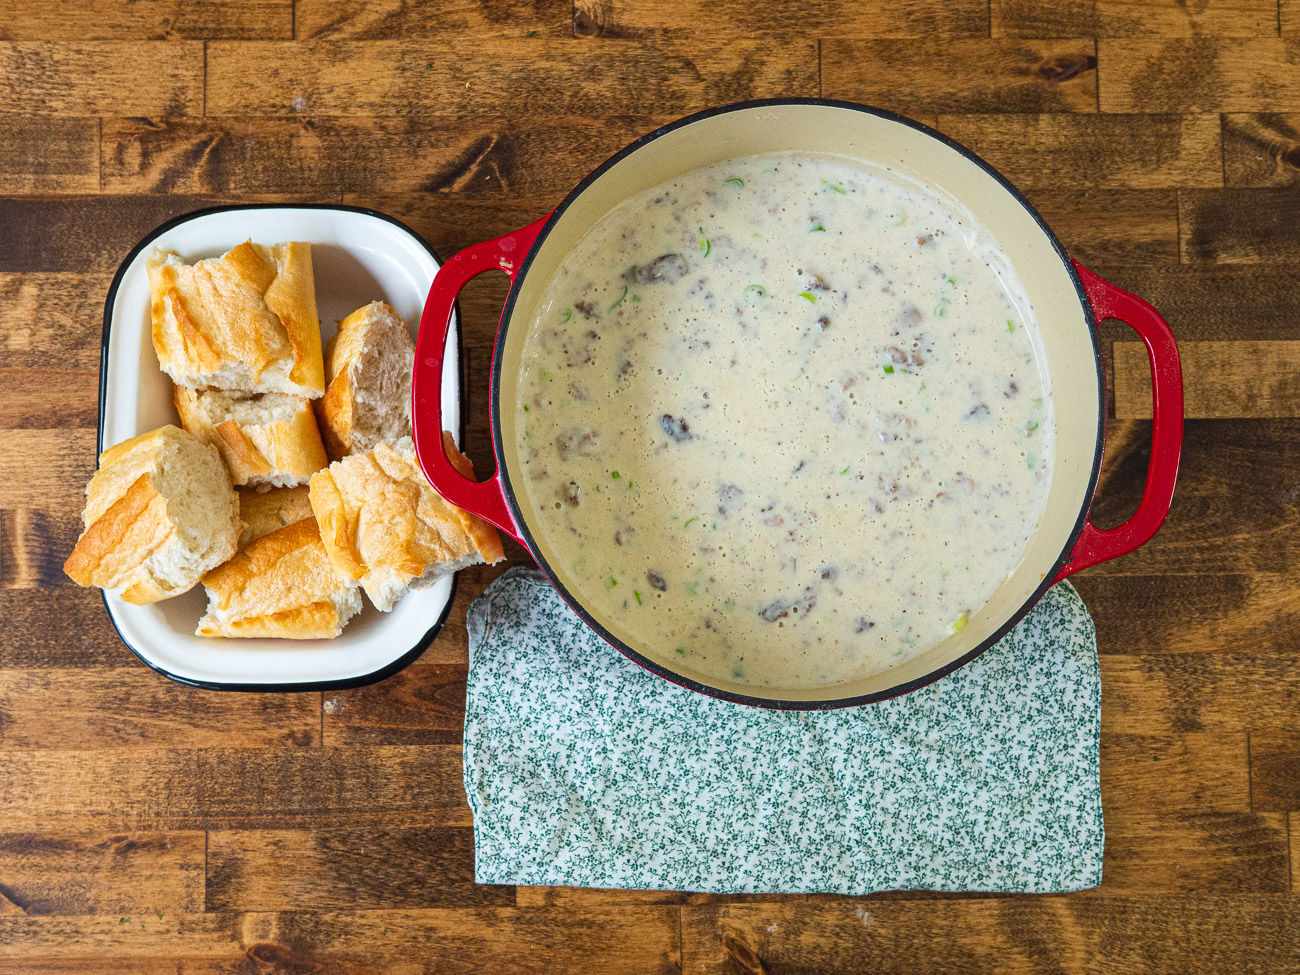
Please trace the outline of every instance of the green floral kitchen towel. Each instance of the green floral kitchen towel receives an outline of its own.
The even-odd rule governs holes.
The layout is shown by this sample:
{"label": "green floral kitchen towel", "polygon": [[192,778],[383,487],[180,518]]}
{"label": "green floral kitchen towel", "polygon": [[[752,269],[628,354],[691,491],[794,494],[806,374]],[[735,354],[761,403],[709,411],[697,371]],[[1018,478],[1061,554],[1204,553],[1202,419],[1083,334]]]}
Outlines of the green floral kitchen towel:
{"label": "green floral kitchen towel", "polygon": [[495,581],[469,611],[470,667],[464,741],[464,776],[475,825],[476,878],[481,883],[732,892],[827,892],[857,894],[890,889],[1050,892],[1096,887],[1101,881],[1104,834],[1099,785],[1099,673],[1093,621],[1071,585],[1057,584],[1011,634],[971,664],[928,687],[884,703],[828,712],[773,712],[709,699],[649,674],[606,645],[579,621],[537,572],[515,569]]}

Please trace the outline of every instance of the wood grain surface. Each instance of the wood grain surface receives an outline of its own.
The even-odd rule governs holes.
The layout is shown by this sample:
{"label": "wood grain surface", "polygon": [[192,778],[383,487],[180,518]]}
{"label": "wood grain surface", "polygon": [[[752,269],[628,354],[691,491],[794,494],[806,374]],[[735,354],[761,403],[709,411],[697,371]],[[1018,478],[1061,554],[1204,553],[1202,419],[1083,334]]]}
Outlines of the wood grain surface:
{"label": "wood grain surface", "polygon": [[[1300,342],[1300,0],[814,0],[801,4],[722,0],[51,0],[5,5],[0,17],[0,737],[0,973],[605,973],[1300,972]],[[227,694],[183,688],[146,669],[118,641],[97,594],[71,585],[60,568],[79,531],[83,485],[93,469],[103,299],[121,258],[154,225],[191,209],[226,202],[347,202],[406,220],[443,255],[540,217],[597,162],[665,121],[721,102],[774,95],[824,96],[873,102],[923,120],[985,156],[1021,187],[1075,256],[1164,311],[1184,350],[1188,423],[1179,492],[1165,529],[1138,553],[1074,577],[1096,620],[1103,681],[1101,758],[1108,841],[1102,887],[1066,897],[892,892],[864,898],[583,890],[474,884],[472,825],[460,774],[469,604],[501,568],[464,571],[445,631],[413,666],[369,688],[290,694]],[[1097,522],[1117,525],[1138,503],[1149,451],[1151,396],[1144,348],[1121,324],[1102,326],[1112,399]],[[468,452],[487,461],[486,375],[504,284],[482,278],[461,299],[469,370]]]}

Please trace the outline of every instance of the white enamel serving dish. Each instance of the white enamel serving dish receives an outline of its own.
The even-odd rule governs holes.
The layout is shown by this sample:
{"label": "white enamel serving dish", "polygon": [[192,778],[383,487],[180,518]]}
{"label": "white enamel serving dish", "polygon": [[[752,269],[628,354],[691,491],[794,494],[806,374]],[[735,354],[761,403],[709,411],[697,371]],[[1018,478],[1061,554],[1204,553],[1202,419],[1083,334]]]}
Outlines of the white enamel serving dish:
{"label": "white enamel serving dish", "polygon": [[[117,272],[106,300],[100,380],[99,450],[167,423],[180,424],[172,402],[172,382],[160,369],[151,342],[150,293],[144,261],[154,245],[174,250],[188,261],[218,256],[244,240],[270,244],[290,240],[311,241],[318,308],[325,341],[334,334],[338,320],[370,301],[382,298],[393,306],[416,331],[424,301],[440,263],[430,246],[402,223],[373,211],[341,206],[224,206],[183,215],[157,228],[132,249]],[[429,645],[445,620],[455,588],[450,576],[428,589],[409,594],[385,615],[368,603],[335,640],[204,639],[193,634],[207,604],[202,585],[181,596],[146,606],[134,606],[111,594],[104,594],[108,612],[122,640],[150,667],[179,682],[211,688],[249,690],[302,690],[357,686],[383,678],[409,663]],[[453,322],[452,365],[442,373],[441,402],[446,425],[459,438],[461,430],[460,353],[457,323]]]}

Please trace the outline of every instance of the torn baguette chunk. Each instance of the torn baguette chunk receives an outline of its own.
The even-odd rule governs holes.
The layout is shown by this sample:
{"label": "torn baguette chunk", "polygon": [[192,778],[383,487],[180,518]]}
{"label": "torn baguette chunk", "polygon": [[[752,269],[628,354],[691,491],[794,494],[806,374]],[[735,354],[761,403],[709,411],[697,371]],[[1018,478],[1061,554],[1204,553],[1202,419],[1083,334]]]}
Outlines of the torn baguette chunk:
{"label": "torn baguette chunk", "polygon": [[247,487],[237,488],[240,518],[244,525],[238,543],[238,548],[242,549],[255,540],[274,531],[313,516],[306,485],[289,488],[276,488],[265,492]]}
{"label": "torn baguette chunk", "polygon": [[286,393],[313,399],[324,395],[324,373],[310,243],[294,242],[265,246],[246,241],[221,256],[187,264],[177,253],[154,247],[146,262],[151,291],[152,339],[161,367],[177,384],[192,387],[212,387],[256,393]]}
{"label": "torn baguette chunk", "polygon": [[[409,590],[426,588],[439,579],[469,565],[498,562],[505,557],[497,530],[476,516],[447,502],[430,486],[418,464],[411,438],[407,437],[391,444],[381,443],[368,452],[350,455],[311,477],[310,500],[329,556],[339,574],[359,581],[376,607],[385,613]],[[444,445],[453,464],[468,477],[473,477],[471,462],[456,449],[449,433],[443,432]]]}
{"label": "torn baguette chunk", "polygon": [[307,484],[312,474],[326,466],[328,461],[310,402],[304,397],[275,393],[258,395],[212,389],[198,390],[179,385],[174,388],[174,402],[185,430],[217,448],[236,485],[289,487]]}
{"label": "torn baguette chunk", "polygon": [[197,625],[196,636],[211,637],[326,639],[339,635],[347,621],[363,608],[357,583],[335,573],[324,547],[315,519],[309,517],[257,538],[229,560],[202,577],[209,597],[208,612]]}
{"label": "torn baguette chunk", "polygon": [[393,442],[411,434],[410,414],[411,376],[414,359],[414,348],[407,323],[387,304],[376,300],[347,316],[325,350],[327,386],[324,397],[316,403],[325,442],[332,460],[371,449],[380,442]]}
{"label": "torn baguette chunk", "polygon": [[174,426],[167,425],[109,448],[100,455],[99,466],[86,488],[87,501],[83,514],[84,531],[64,565],[64,572],[79,585],[99,587],[117,593],[129,603],[147,604],[181,594],[193,587],[203,574],[233,555],[241,527],[236,496],[216,449]]}

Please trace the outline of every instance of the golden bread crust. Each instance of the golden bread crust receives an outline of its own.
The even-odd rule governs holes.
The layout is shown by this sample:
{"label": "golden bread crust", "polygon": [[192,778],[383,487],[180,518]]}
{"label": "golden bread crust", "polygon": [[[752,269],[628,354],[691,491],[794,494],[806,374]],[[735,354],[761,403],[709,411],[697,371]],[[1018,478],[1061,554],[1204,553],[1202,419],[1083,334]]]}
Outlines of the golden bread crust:
{"label": "golden bread crust", "polygon": [[[236,498],[216,450],[170,424],[108,448],[101,454],[99,466],[87,486],[83,522],[86,528],[64,565],[65,572],[77,584],[119,591],[128,602],[146,604],[183,593],[194,585],[203,569],[233,554],[240,527]],[[214,506],[197,516],[207,519],[202,533],[197,539],[185,505],[165,494],[175,464],[202,480],[209,492],[207,502]]]}
{"label": "golden bread crust", "polygon": [[[309,495],[329,557],[340,574],[359,579],[378,606],[385,609],[381,592],[391,585],[394,575],[403,586],[423,581],[439,566],[468,559],[496,561],[504,557],[496,530],[446,501],[430,486],[416,462],[410,437],[393,444],[380,444],[371,451],[349,456],[313,476]],[[456,456],[467,466],[469,461],[456,451]]]}
{"label": "golden bread crust", "polygon": [[[77,585],[116,588],[133,575],[140,564],[171,538],[174,529],[167,518],[165,500],[155,487],[150,473],[142,473],[131,485],[103,514],[87,527],[64,564],[64,571]],[[152,602],[152,599],[134,599],[124,593],[128,601]]]}
{"label": "golden bread crust", "polygon": [[[253,392],[292,391],[315,397],[324,392],[324,375],[312,269],[310,244],[297,242],[268,246],[244,242],[220,257],[186,265],[167,252],[155,252],[146,263],[150,282],[153,343],[162,369],[182,384],[228,386],[217,375],[223,368],[238,367],[247,373]],[[262,377],[274,364],[280,367],[279,379]],[[286,379],[302,388],[287,389]]]}
{"label": "golden bread crust", "polygon": [[[233,420],[225,420],[211,430],[215,435],[212,440],[218,447],[235,484],[244,485],[254,478],[268,475],[272,469],[271,465],[259,451],[240,426]],[[189,431],[197,435],[196,429]]]}
{"label": "golden bread crust", "polygon": [[333,599],[346,591],[350,584],[336,575],[325,552],[315,518],[308,517],[259,537],[227,561],[202,577],[210,599],[208,614],[200,621],[196,633],[201,636],[264,637],[307,639],[329,638],[338,634],[343,623]]}
{"label": "golden bread crust", "polygon": [[[298,407],[288,419],[277,419],[267,416],[264,422],[242,424],[230,416],[218,423],[211,425],[211,417],[201,408],[204,396],[222,396],[177,385],[174,389],[174,403],[186,431],[217,447],[236,486],[288,477],[302,483],[328,463],[314,413],[308,400],[294,396]],[[265,402],[263,398],[251,397],[247,401],[256,404]]]}
{"label": "golden bread crust", "polygon": [[[357,372],[374,329],[387,326],[395,320],[405,331],[406,325],[393,307],[377,300],[357,309],[340,322],[337,333],[325,347],[325,361],[327,388],[324,396],[315,403],[325,444],[331,460],[338,460],[366,445],[357,443]],[[409,341],[410,332],[403,331]]]}
{"label": "golden bread crust", "polygon": [[345,368],[331,379],[324,395],[321,399],[314,401],[322,437],[330,460],[338,460],[350,453],[349,446],[342,438],[349,433],[353,425],[355,396],[353,383],[349,371]]}
{"label": "golden bread crust", "polygon": [[243,548],[254,540],[281,528],[313,516],[306,485],[294,487],[274,488],[268,491],[261,491],[248,487],[238,487],[239,511],[244,528],[239,540],[239,547]]}
{"label": "golden bread crust", "polygon": [[325,394],[316,404],[323,437],[331,460],[338,460],[351,452],[351,436],[354,425],[355,399],[354,365],[360,358],[364,349],[365,329],[363,325],[369,305],[353,312],[340,322],[337,333],[330,340],[325,351],[325,365],[327,386]]}
{"label": "golden bread crust", "polygon": [[327,601],[319,601],[287,610],[235,620],[227,623],[202,627],[196,631],[197,635],[209,637],[314,639],[330,639],[338,635],[346,621],[341,619],[334,603]]}
{"label": "golden bread crust", "polygon": [[328,468],[312,476],[309,486],[309,500],[319,527],[323,542],[336,571],[348,578],[360,580],[365,574],[366,568],[360,557],[355,544],[355,515],[350,512],[337,482]]}
{"label": "golden bread crust", "polygon": [[309,242],[291,242],[271,247],[258,246],[263,255],[273,260],[277,269],[274,279],[264,291],[267,307],[280,318],[294,351],[294,363],[290,371],[290,378],[299,385],[315,390],[324,390],[324,377],[320,325],[315,297],[314,276],[311,246]]}

